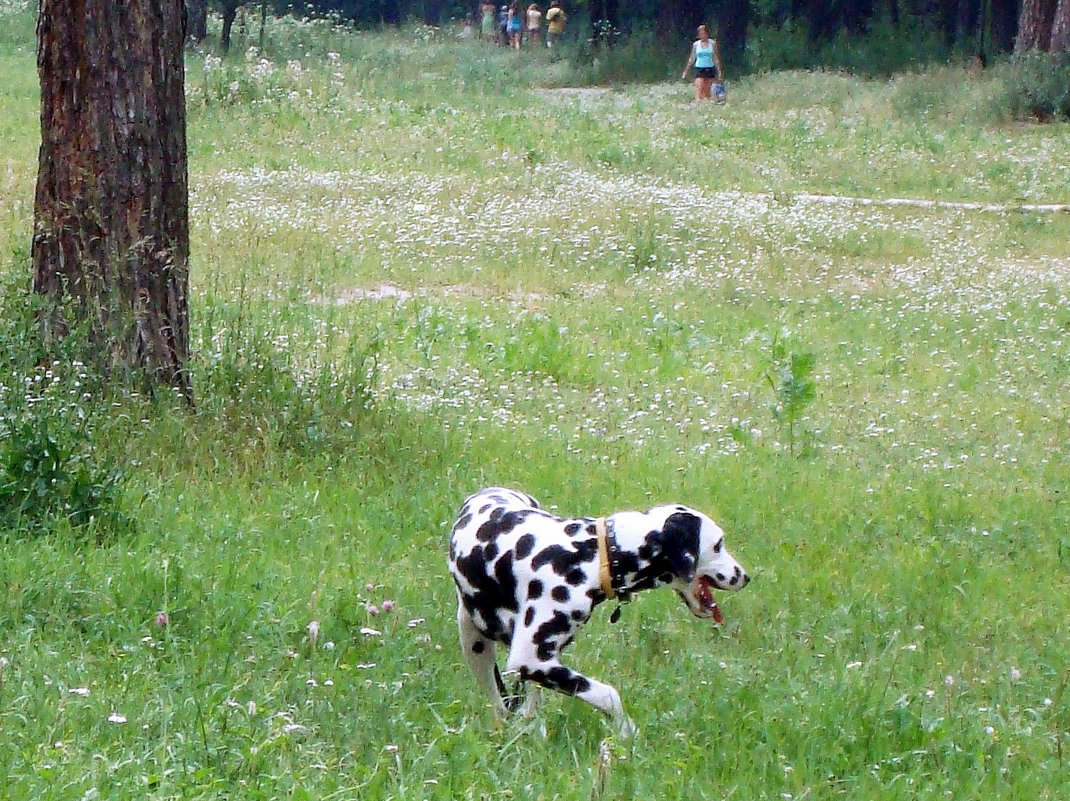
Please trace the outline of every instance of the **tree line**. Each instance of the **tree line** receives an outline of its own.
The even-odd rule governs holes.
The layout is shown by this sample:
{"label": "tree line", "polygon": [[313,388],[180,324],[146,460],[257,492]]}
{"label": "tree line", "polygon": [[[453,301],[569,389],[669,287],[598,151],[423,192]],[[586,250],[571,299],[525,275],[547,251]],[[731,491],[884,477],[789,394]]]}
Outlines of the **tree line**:
{"label": "tree line", "polygon": [[[944,52],[977,57],[983,65],[991,56],[1035,50],[1064,54],[1070,51],[1070,0],[630,0],[567,0],[570,16],[580,25],[602,23],[596,30],[651,31],[666,45],[690,36],[700,22],[714,25],[729,60],[745,68],[748,33],[763,29],[789,29],[800,32],[813,54],[838,37],[847,41],[865,37],[878,27],[904,38],[915,36],[920,29],[932,35]],[[245,6],[262,14],[316,16],[331,16],[361,27],[402,24],[414,20],[437,26],[458,21],[475,12],[477,3],[452,0],[221,0],[186,0],[192,38],[197,42],[207,35],[207,12],[212,7],[223,19],[222,46],[229,47],[231,27],[240,7]]]}

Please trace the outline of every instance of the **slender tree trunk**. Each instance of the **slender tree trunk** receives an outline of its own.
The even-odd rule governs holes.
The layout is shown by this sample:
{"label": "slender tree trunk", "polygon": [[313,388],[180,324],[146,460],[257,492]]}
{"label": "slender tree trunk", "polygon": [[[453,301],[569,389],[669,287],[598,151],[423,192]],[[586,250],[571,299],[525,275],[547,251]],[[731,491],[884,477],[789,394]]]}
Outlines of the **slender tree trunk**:
{"label": "slender tree trunk", "polygon": [[1017,36],[1014,51],[1016,57],[1033,50],[1049,51],[1052,33],[1052,27],[1057,0],[1024,0],[1022,5]]}
{"label": "slender tree trunk", "polygon": [[236,0],[225,0],[222,4],[222,24],[220,44],[223,51],[228,52],[232,43],[232,29],[241,3]]}
{"label": "slender tree trunk", "polygon": [[64,337],[74,323],[87,329],[92,356],[108,371],[145,376],[152,385],[171,385],[191,399],[188,375],[188,191],[183,51],[185,24],[183,0],[41,0],[38,21],[38,69],[41,87],[41,143],[35,201],[32,252],[35,291],[52,301],[42,319],[45,342]]}
{"label": "slender tree trunk", "polygon": [[195,44],[201,43],[207,36],[207,0],[187,0],[186,4],[188,20],[187,30],[187,34],[190,41]]}

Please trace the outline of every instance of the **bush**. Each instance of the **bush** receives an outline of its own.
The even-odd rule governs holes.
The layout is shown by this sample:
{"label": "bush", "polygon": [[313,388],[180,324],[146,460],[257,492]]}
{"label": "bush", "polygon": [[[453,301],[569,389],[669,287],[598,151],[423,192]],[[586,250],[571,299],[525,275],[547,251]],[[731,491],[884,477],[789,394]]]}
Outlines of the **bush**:
{"label": "bush", "polygon": [[565,82],[573,85],[590,86],[661,82],[678,75],[686,55],[668,51],[652,32],[646,31],[629,34],[603,26],[594,29],[597,36],[583,40],[566,40],[558,49],[568,58],[569,74]]}
{"label": "bush", "polygon": [[99,541],[104,535],[130,526],[132,522],[121,509],[125,471],[105,455],[100,445],[110,406],[92,390],[102,384],[77,357],[77,335],[72,335],[50,360],[43,351],[35,322],[36,305],[24,288],[10,286],[4,287],[0,331],[0,528],[18,534],[40,534],[67,527],[92,532]]}
{"label": "bush", "polygon": [[1008,72],[1005,81],[1007,95],[1012,114],[1018,119],[1033,119],[1044,122],[1070,119],[1070,59],[1055,64],[1051,55],[1033,51],[1019,58]]}

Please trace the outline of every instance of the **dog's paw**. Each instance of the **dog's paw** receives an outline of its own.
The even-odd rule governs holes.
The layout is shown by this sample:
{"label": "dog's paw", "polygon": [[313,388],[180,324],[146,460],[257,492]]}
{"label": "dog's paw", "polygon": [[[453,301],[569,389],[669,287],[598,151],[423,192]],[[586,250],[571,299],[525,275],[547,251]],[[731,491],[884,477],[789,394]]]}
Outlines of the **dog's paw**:
{"label": "dog's paw", "polygon": [[639,731],[635,724],[629,717],[625,716],[619,723],[619,736],[621,740],[627,740],[638,736]]}

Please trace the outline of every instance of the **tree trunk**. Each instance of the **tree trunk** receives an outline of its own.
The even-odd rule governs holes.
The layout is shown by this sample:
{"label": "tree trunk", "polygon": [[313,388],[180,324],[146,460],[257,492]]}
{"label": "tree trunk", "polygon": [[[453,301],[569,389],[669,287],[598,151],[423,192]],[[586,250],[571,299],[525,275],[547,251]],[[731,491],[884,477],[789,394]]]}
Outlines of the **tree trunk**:
{"label": "tree trunk", "polygon": [[75,323],[84,326],[92,355],[106,371],[142,375],[150,385],[170,385],[191,399],[188,372],[188,191],[183,49],[184,0],[80,0],[75,4],[61,0],[41,0],[38,21],[38,67],[41,89],[41,143],[35,201],[32,251],[34,291],[51,301],[41,321],[46,342],[62,338]]}
{"label": "tree trunk", "polygon": [[194,44],[199,44],[207,38],[207,0],[187,0],[186,4],[188,21],[187,26],[187,34],[190,41]]}
{"label": "tree trunk", "polygon": [[672,44],[683,34],[689,43],[694,39],[697,26],[704,23],[712,25],[712,20],[707,20],[704,15],[703,6],[700,0],[663,0],[658,6],[656,27],[658,39],[665,44]]}
{"label": "tree trunk", "polygon": [[1053,55],[1063,57],[1070,55],[1070,0],[1059,0],[1054,16],[1051,35],[1050,51]]}
{"label": "tree trunk", "polygon": [[1014,51],[1016,57],[1033,50],[1048,51],[1050,47],[1053,19],[1057,0],[1024,0],[1019,19],[1019,26]]}
{"label": "tree trunk", "polygon": [[728,0],[720,6],[718,17],[718,40],[724,54],[726,63],[731,67],[734,75],[738,75],[745,70],[747,32],[750,20],[750,9],[749,0]]}
{"label": "tree trunk", "polygon": [[223,51],[228,52],[232,43],[232,31],[238,10],[241,4],[240,0],[223,0],[222,5],[222,24],[220,44]]}

